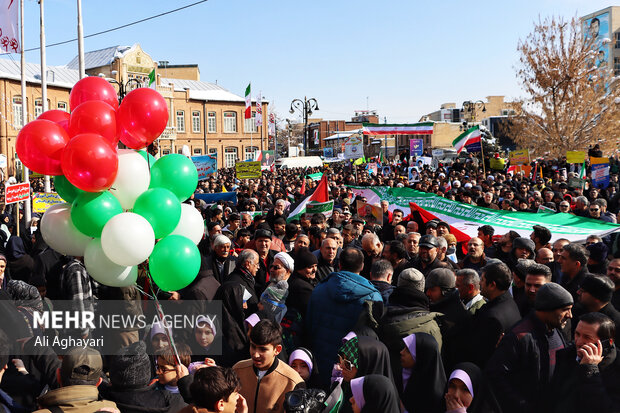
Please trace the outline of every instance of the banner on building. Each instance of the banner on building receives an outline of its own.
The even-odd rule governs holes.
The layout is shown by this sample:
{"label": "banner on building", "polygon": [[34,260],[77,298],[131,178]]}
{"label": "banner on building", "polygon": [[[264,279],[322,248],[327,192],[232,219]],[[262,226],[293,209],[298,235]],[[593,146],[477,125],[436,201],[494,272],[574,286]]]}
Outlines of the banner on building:
{"label": "banner on building", "polygon": [[421,122],[423,123],[405,124],[381,124],[363,123],[363,134],[368,135],[429,135],[433,134],[433,122]]}
{"label": "banner on building", "polygon": [[354,134],[345,139],[345,159],[356,159],[364,157],[363,136],[359,134]]}
{"label": "banner on building", "polygon": [[325,158],[333,158],[334,156],[334,148],[330,147],[327,147],[323,148],[323,154]]}
{"label": "banner on building", "polygon": [[488,209],[451,200],[429,193],[424,193],[408,188],[373,187],[351,187],[355,194],[366,198],[368,203],[380,203],[383,199],[389,203],[389,210],[400,209],[405,211],[405,215],[410,213],[409,202],[413,202],[425,210],[471,237],[478,236],[477,228],[483,225],[491,225],[495,230],[495,234],[505,234],[512,229],[524,237],[530,237],[533,225],[543,225],[551,231],[553,241],[559,238],[565,238],[572,242],[584,242],[589,235],[603,236],[620,231],[620,225],[612,224],[597,220],[575,216],[570,214],[540,214],[524,212],[512,212]]}
{"label": "banner on building", "polygon": [[191,161],[192,160],[198,172],[198,181],[207,179],[212,176],[217,172],[217,153],[213,154],[197,156],[191,157]]}
{"label": "banner on building", "polygon": [[357,199],[356,204],[357,210],[357,214],[361,217],[367,222],[383,226],[383,211],[380,204],[374,205]]}
{"label": "banner on building", "polygon": [[570,164],[574,163],[578,164],[582,164],[585,160],[586,154],[586,152],[582,151],[567,151],[566,156],[566,162]]}
{"label": "banner on building", "polygon": [[0,10],[3,10],[0,14],[0,54],[9,53],[20,53],[21,49],[20,38],[18,28],[18,11],[20,2],[13,0],[0,0]]}
{"label": "banner on building", "polygon": [[422,156],[423,154],[423,139],[410,139],[410,156]]}
{"label": "banner on building", "polygon": [[275,119],[275,114],[270,112],[269,117],[268,130],[268,134],[271,136],[275,135],[276,130]]}
{"label": "banner on building", "polygon": [[244,162],[239,162],[235,164],[236,175],[237,179],[248,179],[261,178],[262,176],[261,165],[261,161],[248,161]]}
{"label": "banner on building", "polygon": [[34,192],[32,199],[32,211],[35,213],[43,214],[52,206],[56,204],[65,203],[65,200],[62,199],[59,194],[54,192],[50,193]]}
{"label": "banner on building", "polygon": [[256,104],[255,123],[256,127],[258,127],[262,126],[263,122],[262,109],[262,100],[261,93],[259,92],[256,98]]}
{"label": "banner on building", "polygon": [[518,165],[528,165],[530,162],[529,152],[528,148],[523,150],[515,151],[511,151],[509,154],[509,158],[511,166]]}

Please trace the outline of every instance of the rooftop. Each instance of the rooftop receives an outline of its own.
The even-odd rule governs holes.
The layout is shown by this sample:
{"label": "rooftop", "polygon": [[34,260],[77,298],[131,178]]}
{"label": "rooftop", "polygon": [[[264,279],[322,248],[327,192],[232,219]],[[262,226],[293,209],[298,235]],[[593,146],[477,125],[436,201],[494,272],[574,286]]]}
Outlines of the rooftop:
{"label": "rooftop", "polygon": [[[122,57],[127,52],[135,47],[135,46],[114,46],[98,50],[87,52],[84,55],[85,70],[110,65],[118,57]],[[78,56],[76,56],[65,66],[69,69],[79,70]]]}

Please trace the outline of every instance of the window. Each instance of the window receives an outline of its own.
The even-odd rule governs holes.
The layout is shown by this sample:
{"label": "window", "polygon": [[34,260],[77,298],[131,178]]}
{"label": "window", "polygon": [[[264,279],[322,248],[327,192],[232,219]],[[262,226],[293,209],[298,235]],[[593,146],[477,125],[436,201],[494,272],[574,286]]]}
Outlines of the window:
{"label": "window", "polygon": [[13,126],[16,128],[21,128],[23,123],[23,122],[22,100],[21,96],[17,96],[13,97]]}
{"label": "window", "polygon": [[614,74],[615,76],[619,76],[620,74],[620,58],[618,57],[614,57]]}
{"label": "window", "polygon": [[252,146],[245,148],[245,160],[254,160],[255,158],[256,152],[258,149],[258,147]]}
{"label": "window", "polygon": [[618,33],[615,33],[615,46],[613,46],[617,49],[620,49],[620,32],[616,32]]}
{"label": "window", "polygon": [[163,155],[167,155],[171,153],[170,149],[163,149],[162,152]]}
{"label": "window", "polygon": [[196,155],[202,155],[202,149],[200,148],[196,148],[194,149],[193,150],[193,154]]}
{"label": "window", "polygon": [[67,102],[58,102],[57,107],[58,110],[62,110],[63,111],[68,112],[68,106]]}
{"label": "window", "polygon": [[34,113],[35,119],[43,113],[43,104],[42,99],[35,99]]}
{"label": "window", "polygon": [[237,131],[237,126],[236,122],[237,114],[236,112],[224,112],[223,116],[224,118],[224,133],[236,133]]}
{"label": "window", "polygon": [[253,111],[250,119],[245,119],[245,124],[244,128],[246,133],[252,132],[253,133],[258,132],[258,129],[255,123],[256,112]]}
{"label": "window", "polygon": [[238,151],[236,147],[227,147],[226,149],[225,147],[224,166],[225,168],[229,168],[233,167],[236,163],[237,159],[237,151]]}
{"label": "window", "polygon": [[185,132],[185,124],[184,111],[182,110],[177,110],[176,113],[176,119],[177,131],[180,132]]}
{"label": "window", "polygon": [[215,154],[217,153],[217,149],[215,148],[209,148],[208,153],[211,154]]}
{"label": "window", "polygon": [[192,132],[195,133],[199,133],[201,129],[201,119],[200,112],[198,111],[192,111]]}
{"label": "window", "polygon": [[208,112],[207,117],[208,115],[208,133],[216,133],[217,129],[216,118],[216,112]]}

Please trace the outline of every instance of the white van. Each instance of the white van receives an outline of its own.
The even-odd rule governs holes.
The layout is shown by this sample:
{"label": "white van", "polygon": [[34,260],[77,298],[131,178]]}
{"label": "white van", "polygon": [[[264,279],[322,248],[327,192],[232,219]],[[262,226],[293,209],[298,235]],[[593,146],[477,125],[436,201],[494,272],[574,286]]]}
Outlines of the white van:
{"label": "white van", "polygon": [[318,167],[323,167],[323,162],[320,156],[306,156],[304,157],[289,157],[281,158],[277,159],[275,163],[277,168],[285,168],[289,169],[293,168]]}

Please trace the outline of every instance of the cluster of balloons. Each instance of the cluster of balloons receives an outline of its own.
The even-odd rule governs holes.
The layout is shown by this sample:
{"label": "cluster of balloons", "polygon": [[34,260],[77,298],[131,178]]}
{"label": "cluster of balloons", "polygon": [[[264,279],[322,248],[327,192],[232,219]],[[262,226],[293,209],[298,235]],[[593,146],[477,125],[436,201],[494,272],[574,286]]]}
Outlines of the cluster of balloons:
{"label": "cluster of balloons", "polygon": [[[77,82],[70,94],[71,114],[54,110],[45,112],[21,130],[17,138],[17,154],[27,167],[41,174],[54,175],[55,188],[66,203],[54,205],[45,212],[41,222],[42,236],[50,247],[63,254],[82,257],[90,275],[101,284],[118,287],[133,285],[137,278],[137,266],[148,259],[150,272],[155,283],[165,291],[182,289],[194,280],[200,268],[200,256],[197,246],[203,235],[204,226],[201,214],[190,205],[181,203],[192,195],[197,185],[198,175],[192,160],[180,154],[167,155],[157,160],[142,149],[151,143],[163,132],[168,120],[168,110],[164,98],[153,89],[139,88],[128,93],[119,106],[114,88],[104,78],[88,77]],[[119,140],[131,149],[117,149]]]}

